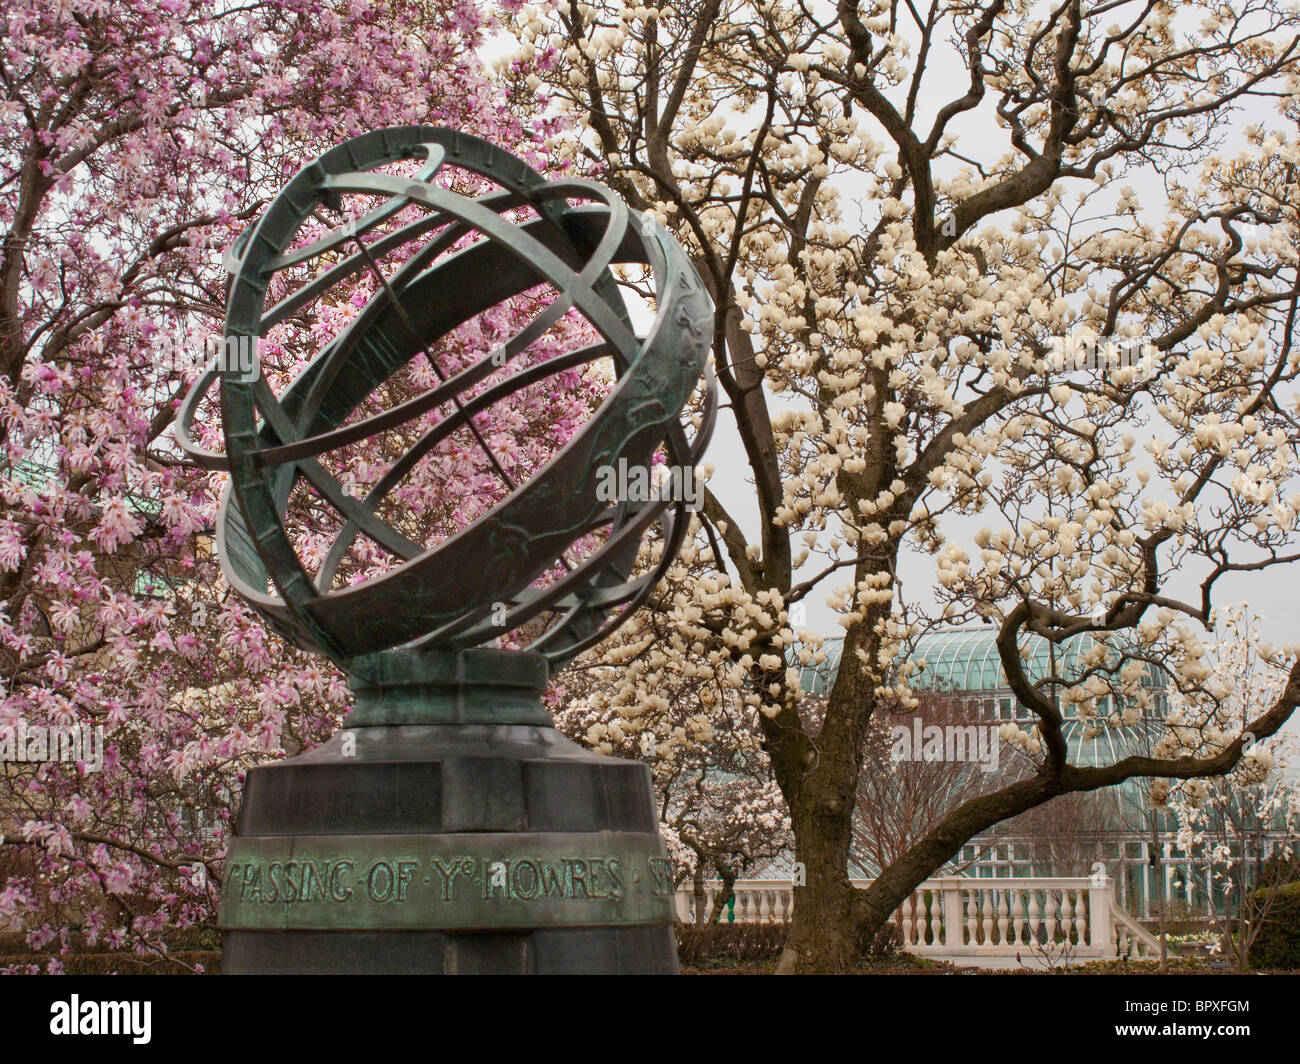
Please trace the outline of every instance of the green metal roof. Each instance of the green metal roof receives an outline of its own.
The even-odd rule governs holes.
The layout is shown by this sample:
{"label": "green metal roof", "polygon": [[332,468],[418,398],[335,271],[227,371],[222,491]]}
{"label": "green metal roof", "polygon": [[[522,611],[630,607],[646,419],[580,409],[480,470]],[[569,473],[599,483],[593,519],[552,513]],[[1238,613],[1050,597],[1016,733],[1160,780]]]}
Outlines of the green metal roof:
{"label": "green metal roof", "polygon": [[[997,629],[990,627],[938,630],[919,637],[914,658],[926,665],[910,679],[911,689],[981,694],[978,711],[991,723],[1014,721],[1029,729],[1036,721],[1034,714],[1010,693],[996,647]],[[1062,731],[1067,741],[1071,763],[1082,765],[1106,764],[1129,755],[1148,752],[1153,725],[1149,719],[1132,726],[1110,725],[1104,713],[1087,724],[1076,717],[1074,707],[1066,706]],[[824,662],[800,668],[800,686],[812,696],[825,696],[833,683],[842,655],[842,638],[836,637],[823,642]],[[1056,671],[1067,679],[1083,672],[1082,657],[1100,643],[1088,632],[1072,638],[1056,648]],[[1020,640],[1021,648],[1031,651],[1025,667],[1031,683],[1040,681],[1051,672],[1051,648],[1048,641],[1031,633]],[[1161,717],[1166,706],[1166,685],[1159,669],[1147,664],[1141,685],[1155,690],[1154,707],[1156,717]]]}
{"label": "green metal roof", "polygon": [[[924,662],[924,668],[911,677],[910,686],[915,690],[970,692],[1006,690],[1007,682],[996,647],[997,628],[987,627],[938,630],[919,637],[913,659]],[[834,637],[824,641],[825,661],[800,668],[800,684],[805,692],[815,695],[827,695],[838,669],[843,645],[842,637]],[[1082,657],[1100,643],[1091,633],[1083,633],[1058,646],[1055,651],[1057,673],[1066,677],[1083,671]],[[1025,668],[1031,681],[1036,682],[1049,675],[1052,650],[1049,641],[1035,634],[1026,634],[1020,641],[1021,649],[1031,652]],[[1158,670],[1147,664],[1142,686],[1165,687],[1163,679]]]}

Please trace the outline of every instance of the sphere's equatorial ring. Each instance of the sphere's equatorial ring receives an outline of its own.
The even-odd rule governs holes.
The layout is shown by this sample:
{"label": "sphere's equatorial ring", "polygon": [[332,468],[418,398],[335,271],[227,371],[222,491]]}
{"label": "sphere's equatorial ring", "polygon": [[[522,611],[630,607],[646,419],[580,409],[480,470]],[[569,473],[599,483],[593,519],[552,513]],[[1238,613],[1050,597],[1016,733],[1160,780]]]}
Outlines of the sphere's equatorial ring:
{"label": "sphere's equatorial ring", "polygon": [[[605,635],[652,590],[681,546],[689,516],[682,500],[599,501],[597,471],[619,461],[647,466],[661,445],[673,466],[695,466],[712,429],[715,390],[708,376],[703,426],[689,444],[678,418],[706,366],[713,308],[682,249],[654,222],[631,216],[621,201],[597,183],[575,180],[548,183],[522,161],[475,137],[427,126],[365,134],[332,150],[299,173],[239,242],[224,337],[250,343],[383,255],[423,236],[428,238],[321,354],[277,398],[259,372],[248,380],[227,366],[209,366],[180,410],[177,437],[195,461],[233,474],[218,518],[218,548],[228,580],[284,635],[348,663],[385,649],[405,645],[466,646],[486,642],[546,612],[560,615],[531,645],[557,665]],[[462,427],[478,435],[471,418],[523,388],[606,355],[614,360],[617,382],[590,420],[532,476],[486,512],[430,550],[409,539],[374,512],[421,458]],[[434,387],[390,409],[346,422],[371,393],[430,344],[490,307],[543,283],[554,287],[555,298],[502,346],[444,378]],[[352,498],[318,461],[323,454],[387,431],[451,403],[456,408],[428,429],[386,470],[364,499]],[[305,478],[344,520],[314,580],[299,561],[283,523],[291,490]],[[527,367],[462,402],[467,391],[507,365],[573,308],[594,326],[603,341]],[[645,339],[637,338],[608,266],[615,262],[647,264],[654,277],[657,314]],[[397,567],[353,587],[330,590],[339,566],[360,533],[398,558]],[[288,250],[302,225],[323,209],[339,210],[342,195],[386,197],[383,204],[301,249]],[[267,309],[263,305],[272,275],[342,248],[351,240],[359,248]],[[204,394],[219,380],[227,455],[204,451],[193,439],[192,421]],[[430,182],[442,165],[464,168],[500,186],[472,200]],[[582,536],[607,527],[605,542],[547,586],[531,587]],[[641,538],[656,521],[663,525],[663,554],[653,572],[631,576]],[[431,213],[365,244],[360,236],[413,204]],[[392,161],[423,158],[416,179],[371,171]],[[502,214],[525,205],[537,216],[516,224]],[[483,238],[451,252],[471,233]]]}

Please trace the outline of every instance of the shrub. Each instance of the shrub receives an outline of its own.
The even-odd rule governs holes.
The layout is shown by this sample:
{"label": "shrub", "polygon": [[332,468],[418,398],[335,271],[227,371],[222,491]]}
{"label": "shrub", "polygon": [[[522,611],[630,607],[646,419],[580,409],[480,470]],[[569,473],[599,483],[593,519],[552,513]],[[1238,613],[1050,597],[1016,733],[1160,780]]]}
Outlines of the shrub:
{"label": "shrub", "polygon": [[1254,969],[1287,970],[1300,969],[1300,882],[1291,882],[1273,891],[1270,904],[1269,890],[1257,891],[1253,897],[1256,905],[1261,908],[1268,906],[1261,927],[1249,953],[1249,962]]}
{"label": "shrub", "polygon": [[761,964],[775,961],[779,958],[789,928],[784,924],[728,923],[699,925],[678,923],[677,928],[678,962],[684,967],[694,968]]}
{"label": "shrub", "polygon": [[[778,961],[788,933],[788,924],[715,923],[703,925],[677,924],[678,963],[687,968],[707,968],[764,965]],[[892,921],[881,928],[859,955],[860,963],[874,963],[899,957],[902,951],[901,933]]]}
{"label": "shrub", "polygon": [[1293,847],[1286,850],[1278,849],[1263,861],[1259,877],[1260,885],[1284,884],[1300,881],[1300,853]]}

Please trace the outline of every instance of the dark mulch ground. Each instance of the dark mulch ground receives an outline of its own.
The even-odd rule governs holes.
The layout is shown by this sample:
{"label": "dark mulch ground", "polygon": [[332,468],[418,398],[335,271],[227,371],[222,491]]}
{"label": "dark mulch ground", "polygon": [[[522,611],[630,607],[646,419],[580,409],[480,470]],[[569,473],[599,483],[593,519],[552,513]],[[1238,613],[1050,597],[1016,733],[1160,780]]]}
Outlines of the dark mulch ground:
{"label": "dark mulch ground", "polygon": [[[60,958],[64,974],[75,975],[178,975],[202,965],[203,974],[218,974],[220,966],[220,951],[177,951],[168,954],[166,958],[155,955],[140,955],[124,952],[98,953],[71,953]],[[8,971],[14,974],[46,974],[53,956],[48,953],[30,953],[0,955],[0,971]]]}

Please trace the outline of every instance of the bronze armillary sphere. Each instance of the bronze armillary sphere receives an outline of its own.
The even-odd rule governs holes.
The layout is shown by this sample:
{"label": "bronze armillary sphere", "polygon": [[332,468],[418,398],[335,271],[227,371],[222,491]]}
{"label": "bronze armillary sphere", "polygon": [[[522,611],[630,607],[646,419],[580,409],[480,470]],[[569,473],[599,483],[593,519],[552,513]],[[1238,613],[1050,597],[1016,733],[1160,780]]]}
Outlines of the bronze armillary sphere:
{"label": "bronze armillary sphere", "polygon": [[[676,554],[688,526],[685,502],[654,498],[610,504],[597,498],[598,469],[620,463],[647,468],[661,446],[676,467],[696,464],[712,429],[715,385],[709,376],[703,421],[690,442],[678,419],[706,368],[713,308],[702,283],[680,246],[654,221],[634,214],[608,189],[584,179],[548,181],[518,158],[472,135],[422,125],[368,132],[325,153],[297,174],[235,246],[223,350],[247,349],[347,278],[369,271],[379,281],[372,299],[278,397],[257,368],[214,360],[183,403],[176,435],[191,459],[232,474],[218,517],[218,549],[228,581],[279,633],[363,676],[372,657],[397,647],[462,649],[486,644],[536,618],[551,618],[528,646],[556,667],[609,633],[648,595]],[[476,433],[471,417],[520,388],[603,357],[611,357],[618,380],[593,416],[549,462],[492,508],[429,550],[376,513],[386,497],[419,460],[459,429]],[[445,377],[431,354],[438,385],[382,412],[348,420],[396,372],[442,337],[491,307],[542,284],[554,286],[556,298],[499,349]],[[391,465],[362,499],[350,496],[319,458],[449,405],[452,409]],[[342,527],[317,572],[309,572],[284,526],[290,493],[303,479],[341,515]],[[471,396],[470,390],[506,366],[573,307],[594,326],[600,341],[526,368]],[[653,274],[656,316],[644,339],[637,336],[609,266],[614,263],[646,263]],[[355,586],[332,587],[340,563],[361,534],[397,557],[397,567]],[[193,421],[200,402],[219,381],[226,454],[204,450],[194,439]],[[578,539],[604,529],[604,542],[548,585],[538,581]],[[470,198],[435,182],[442,167],[456,167],[490,181],[492,188]],[[633,576],[638,544],[658,520],[665,546],[655,571]],[[336,212],[337,227],[306,247],[300,232],[323,212]],[[386,253],[421,240],[406,261],[385,278],[376,264]],[[268,307],[267,294],[279,272],[308,277]],[[369,212],[350,222],[340,214],[343,196],[376,198]],[[398,228],[390,219],[413,204],[424,213]],[[414,177],[390,172],[404,159],[422,164]],[[317,273],[304,269],[326,255]]]}

